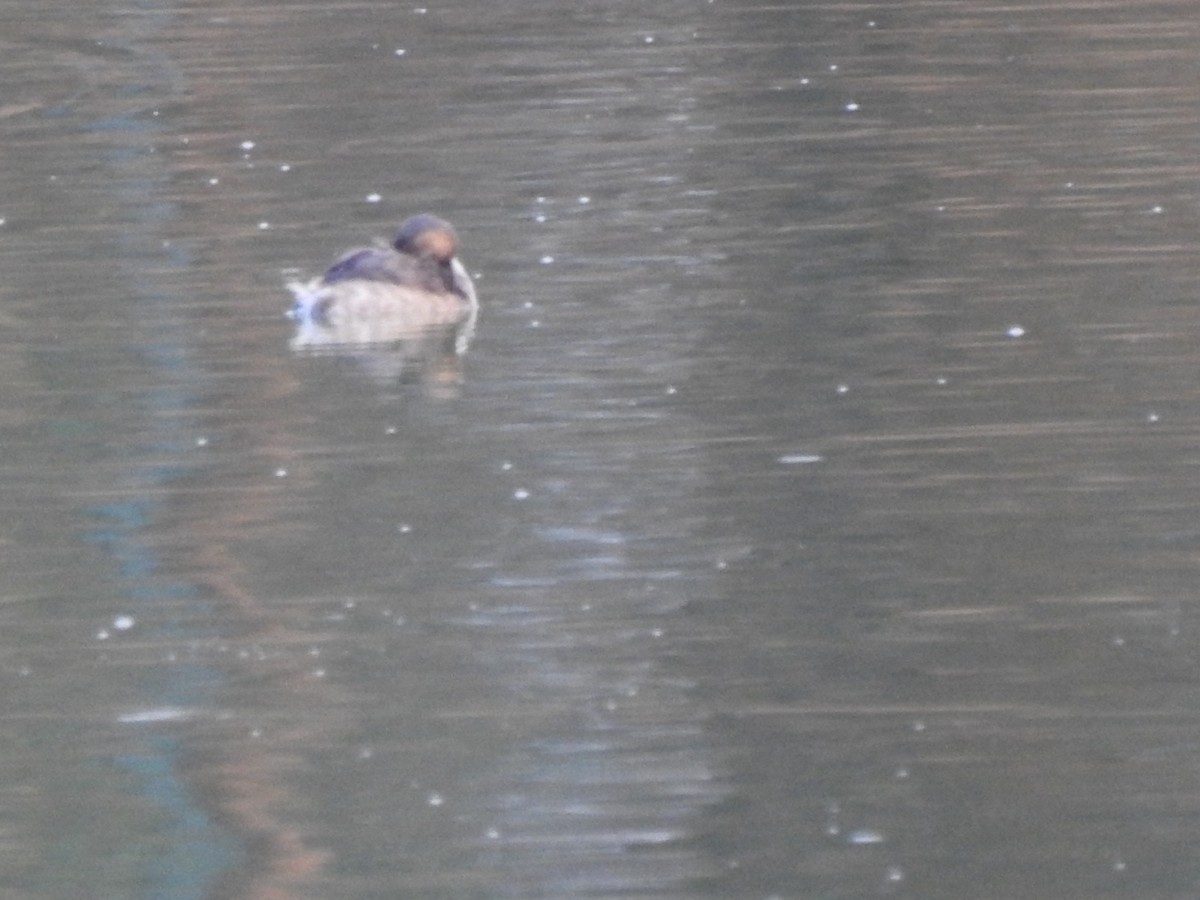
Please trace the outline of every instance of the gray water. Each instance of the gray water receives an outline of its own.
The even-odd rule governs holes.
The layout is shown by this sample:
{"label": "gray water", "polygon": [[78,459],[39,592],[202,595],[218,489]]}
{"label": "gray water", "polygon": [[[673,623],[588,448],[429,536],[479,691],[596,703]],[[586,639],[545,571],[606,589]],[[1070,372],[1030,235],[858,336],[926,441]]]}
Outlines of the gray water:
{"label": "gray water", "polygon": [[[1190,2],[737,4],[728,1],[443,3],[29,3],[0,2],[0,602],[0,896],[15,898],[1011,898],[1196,897],[1200,746],[1198,400],[1200,34]],[[284,283],[425,209],[456,222],[483,307],[454,385],[437,382],[420,347],[294,351]]]}

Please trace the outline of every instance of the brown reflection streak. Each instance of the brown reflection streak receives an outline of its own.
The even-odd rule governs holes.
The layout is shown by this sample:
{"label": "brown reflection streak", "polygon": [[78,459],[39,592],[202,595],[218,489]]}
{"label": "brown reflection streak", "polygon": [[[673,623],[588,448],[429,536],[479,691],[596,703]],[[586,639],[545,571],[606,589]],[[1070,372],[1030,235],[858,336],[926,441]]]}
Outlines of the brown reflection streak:
{"label": "brown reflection streak", "polygon": [[[238,414],[225,409],[212,412],[214,430],[238,436],[241,452],[261,462],[262,473],[287,468],[287,490],[262,483],[234,485],[227,491],[195,491],[180,501],[179,546],[181,555],[192,558],[196,581],[231,609],[227,619],[241,622],[246,629],[237,641],[238,647],[267,649],[266,659],[252,653],[244,664],[251,679],[271,678],[268,690],[256,690],[255,711],[266,703],[263,694],[278,694],[273,706],[282,710],[336,706],[329,686],[303,669],[304,657],[286,650],[319,643],[321,636],[305,631],[256,593],[238,548],[241,541],[286,518],[282,508],[284,499],[312,482],[311,469],[294,449],[296,442],[287,418],[260,414],[241,422]],[[321,722],[320,735],[302,726],[267,729],[257,740],[227,740],[198,779],[214,806],[216,817],[242,838],[248,850],[247,863],[231,876],[220,894],[257,900],[282,900],[302,896],[330,857],[325,850],[311,846],[287,809],[294,806],[292,785],[299,776],[301,760],[288,747],[311,747],[331,740],[339,725],[326,719]],[[239,376],[239,409],[259,411],[272,410],[297,389],[279,358],[256,358],[254,352],[231,352],[248,367]]]}
{"label": "brown reflection streak", "polygon": [[[325,851],[309,847],[300,829],[290,824],[277,810],[288,803],[290,793],[280,782],[280,776],[296,768],[296,760],[283,752],[266,750],[261,752],[241,752],[201,774],[196,779],[211,786],[222,821],[246,837],[249,863],[228,877],[218,891],[218,895],[256,900],[287,900],[294,897],[320,873],[331,855]],[[304,735],[288,735],[288,740],[303,741]]]}
{"label": "brown reflection streak", "polygon": [[[241,550],[245,542],[287,517],[284,504],[313,482],[312,471],[296,448],[295,416],[282,411],[299,387],[288,369],[286,344],[278,340],[279,354],[264,355],[260,349],[286,333],[269,316],[287,308],[281,280],[275,296],[257,289],[277,277],[276,272],[247,271],[243,249],[263,215],[263,198],[253,190],[191,191],[186,196],[188,211],[185,240],[199,233],[215,237],[201,249],[204,255],[229,264],[204,267],[205,282],[194,287],[205,298],[229,298],[219,321],[198,322],[223,360],[237,360],[231,387],[208,401],[203,424],[231,448],[236,467],[222,490],[179,491],[162,526],[189,578],[227,608],[222,618],[244,626],[232,649],[251,651],[238,656],[233,682],[248,678],[255,688],[246,716],[234,716],[235,730],[222,731],[215,748],[193,748],[189,775],[215,818],[242,839],[246,862],[226,876],[216,895],[257,900],[284,900],[311,895],[331,853],[313,844],[301,822],[295,785],[304,775],[305,758],[299,750],[336,742],[341,719],[323,717],[318,727],[286,720],[287,710],[337,707],[336,689],[310,673],[306,650],[321,639],[256,593]],[[296,7],[250,9],[209,3],[183,5],[169,28],[167,49],[188,85],[187,146],[168,155],[172,176],[183,184],[201,183],[201,174],[235,175],[237,139],[248,134],[288,131],[270,124],[277,111],[245,89],[260,59],[276,57],[264,49],[276,17],[295,16]],[[281,716],[261,727],[245,720],[269,706]],[[287,468],[287,479],[273,479],[277,468]],[[236,16],[239,28],[221,23]]]}

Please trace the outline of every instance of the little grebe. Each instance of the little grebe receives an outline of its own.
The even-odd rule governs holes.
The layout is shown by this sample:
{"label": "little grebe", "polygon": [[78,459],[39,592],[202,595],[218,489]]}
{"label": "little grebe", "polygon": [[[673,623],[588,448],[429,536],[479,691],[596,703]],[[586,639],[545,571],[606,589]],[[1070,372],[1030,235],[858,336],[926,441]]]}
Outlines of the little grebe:
{"label": "little grebe", "polygon": [[[459,241],[451,223],[427,213],[408,218],[401,226],[392,244],[351,250],[339,258],[320,278],[287,284],[295,300],[292,315],[299,320],[342,329],[389,319],[394,327],[381,329],[385,333],[392,333],[396,324],[403,323],[402,330],[451,325],[474,316],[478,307],[473,282],[457,256]],[[368,325],[367,333],[376,331]]]}

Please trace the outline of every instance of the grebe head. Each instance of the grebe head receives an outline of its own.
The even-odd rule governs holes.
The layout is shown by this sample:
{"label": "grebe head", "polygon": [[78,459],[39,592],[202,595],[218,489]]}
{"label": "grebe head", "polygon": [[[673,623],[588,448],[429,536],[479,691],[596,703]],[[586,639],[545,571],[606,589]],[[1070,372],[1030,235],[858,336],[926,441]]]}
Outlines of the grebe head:
{"label": "grebe head", "polygon": [[443,219],[429,214],[420,214],[410,218],[403,222],[393,242],[393,247],[398,251],[412,256],[432,258],[441,264],[449,263],[456,255],[459,245],[457,233],[451,224]]}

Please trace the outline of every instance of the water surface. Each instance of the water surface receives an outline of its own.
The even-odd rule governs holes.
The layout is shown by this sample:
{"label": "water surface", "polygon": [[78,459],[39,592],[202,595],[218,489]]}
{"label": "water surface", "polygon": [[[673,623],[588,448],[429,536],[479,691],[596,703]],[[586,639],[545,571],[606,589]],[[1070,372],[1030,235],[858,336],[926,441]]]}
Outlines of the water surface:
{"label": "water surface", "polygon": [[[7,896],[560,898],[565,897],[1187,897],[1195,895],[1196,612],[1196,234],[1197,32],[1188,3],[942,4],[516,3],[162,3],[0,7],[0,269],[0,426],[4,436],[0,664],[4,764],[0,890]],[[455,221],[484,306],[454,385],[439,384],[402,349],[293,353],[284,282],[424,209]]]}

